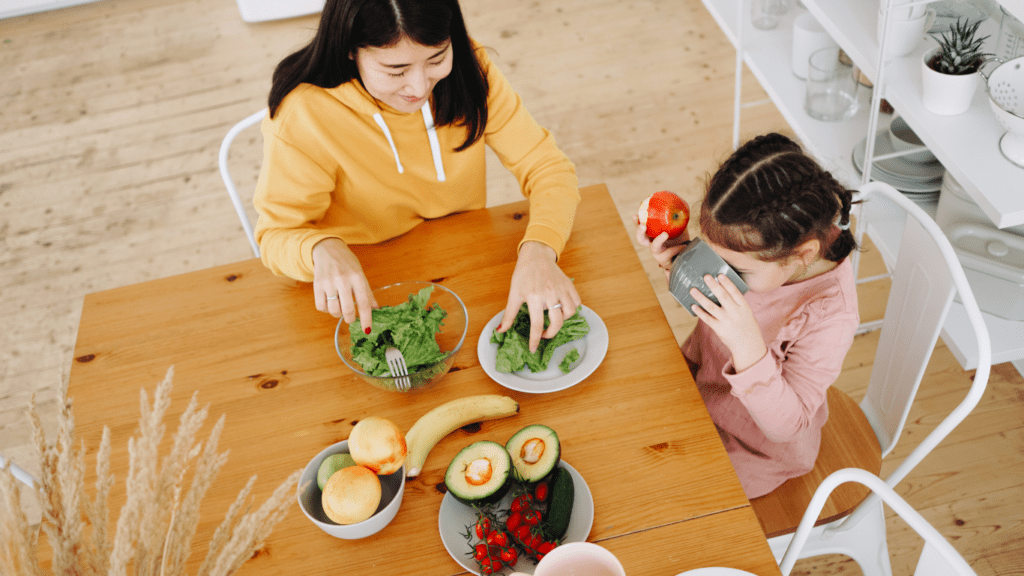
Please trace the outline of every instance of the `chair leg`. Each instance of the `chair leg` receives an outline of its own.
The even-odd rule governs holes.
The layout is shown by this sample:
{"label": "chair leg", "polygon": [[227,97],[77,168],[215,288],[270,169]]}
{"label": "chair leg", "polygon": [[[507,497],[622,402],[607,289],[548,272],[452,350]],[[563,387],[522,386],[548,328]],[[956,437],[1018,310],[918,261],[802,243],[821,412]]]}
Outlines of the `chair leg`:
{"label": "chair leg", "polygon": [[[887,543],[885,520],[882,502],[880,501],[854,526],[844,526],[842,520],[816,527],[812,531],[800,555],[800,559],[830,554],[838,554],[848,556],[856,562],[865,576],[892,576],[892,572]],[[792,534],[769,539],[769,544],[778,563],[792,540]]]}

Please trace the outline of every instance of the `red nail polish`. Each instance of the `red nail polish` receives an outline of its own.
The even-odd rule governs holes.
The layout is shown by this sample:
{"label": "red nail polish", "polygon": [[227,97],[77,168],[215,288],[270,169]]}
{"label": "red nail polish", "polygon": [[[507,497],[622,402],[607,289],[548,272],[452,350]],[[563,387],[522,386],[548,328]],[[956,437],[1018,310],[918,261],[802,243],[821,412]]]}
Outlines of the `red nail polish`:
{"label": "red nail polish", "polygon": [[365,329],[364,327],[364,333],[368,335],[371,333],[371,329],[370,327],[366,327]]}

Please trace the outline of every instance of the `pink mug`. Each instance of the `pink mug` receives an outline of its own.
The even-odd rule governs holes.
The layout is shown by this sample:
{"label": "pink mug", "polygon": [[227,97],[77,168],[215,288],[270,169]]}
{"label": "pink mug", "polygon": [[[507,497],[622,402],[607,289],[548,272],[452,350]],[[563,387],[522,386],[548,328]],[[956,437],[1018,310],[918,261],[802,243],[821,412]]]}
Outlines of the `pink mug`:
{"label": "pink mug", "polygon": [[[538,563],[532,576],[625,576],[625,572],[619,560],[608,550],[596,544],[588,542],[574,542],[560,545],[544,556]],[[529,576],[523,573],[514,572],[509,576]]]}

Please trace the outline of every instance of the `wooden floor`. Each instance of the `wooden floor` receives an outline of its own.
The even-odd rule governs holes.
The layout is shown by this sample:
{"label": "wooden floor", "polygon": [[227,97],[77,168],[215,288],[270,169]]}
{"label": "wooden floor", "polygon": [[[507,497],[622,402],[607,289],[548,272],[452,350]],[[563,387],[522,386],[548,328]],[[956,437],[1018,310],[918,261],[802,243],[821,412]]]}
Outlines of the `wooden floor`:
{"label": "wooden floor", "polygon": [[[55,395],[69,369],[84,294],[248,258],[251,254],[217,171],[217,153],[222,137],[235,122],[264,106],[272,67],[311,36],[316,17],[250,25],[242,22],[232,0],[109,0],[0,22],[0,452],[33,471],[24,407],[35,392],[48,425],[55,421]],[[536,119],[551,130],[577,168],[581,184],[607,183],[626,223],[640,199],[659,189],[673,190],[695,202],[703,179],[731,150],[733,50],[698,0],[463,0],[468,25],[520,92]],[[1008,364],[994,367],[986,398],[970,417],[897,489],[957,547],[980,575],[1024,575],[1024,379]],[[901,455],[963,397],[973,373],[965,373],[940,342],[895,458]],[[864,390],[877,335],[858,337],[838,386],[855,395]],[[232,163],[242,190],[252,189],[261,159],[258,131],[237,140]],[[694,322],[667,294],[664,281],[644,249],[638,250],[678,339],[688,334]],[[744,110],[743,136],[787,128],[778,112],[770,105]],[[488,180],[491,205],[518,198],[516,184],[492,157]],[[917,543],[907,541],[908,531],[891,520],[895,573],[910,573]],[[835,556],[798,563],[799,574],[857,574],[856,565]],[[861,298],[866,318],[882,314],[878,287],[864,287]],[[764,97],[748,75],[745,101]],[[877,253],[865,254],[866,267],[878,266]]]}

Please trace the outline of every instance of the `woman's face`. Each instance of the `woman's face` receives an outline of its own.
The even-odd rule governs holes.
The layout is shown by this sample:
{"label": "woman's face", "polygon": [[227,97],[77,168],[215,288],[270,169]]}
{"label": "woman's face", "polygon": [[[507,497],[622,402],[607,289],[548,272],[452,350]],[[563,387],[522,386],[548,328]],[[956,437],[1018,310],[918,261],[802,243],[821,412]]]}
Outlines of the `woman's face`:
{"label": "woman's face", "polygon": [[450,74],[453,60],[451,42],[447,41],[439,46],[423,46],[403,37],[398,43],[388,47],[368,47],[358,49],[354,57],[362,82],[371,96],[400,112],[409,113],[418,111],[427,101],[435,85]]}
{"label": "woman's face", "polygon": [[752,292],[759,293],[768,292],[796,280],[804,269],[802,261],[796,257],[774,262],[759,260],[754,253],[746,252],[737,252],[711,242],[704,238],[705,242],[721,257],[734,268]]}

